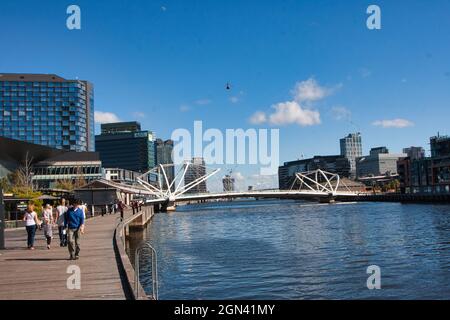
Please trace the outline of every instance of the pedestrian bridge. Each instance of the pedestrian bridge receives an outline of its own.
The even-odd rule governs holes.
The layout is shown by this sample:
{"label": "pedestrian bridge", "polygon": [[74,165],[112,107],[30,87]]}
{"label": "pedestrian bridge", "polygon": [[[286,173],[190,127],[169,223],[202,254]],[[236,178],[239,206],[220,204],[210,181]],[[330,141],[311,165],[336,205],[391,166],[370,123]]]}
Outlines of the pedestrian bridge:
{"label": "pedestrian bridge", "polygon": [[[342,183],[339,175],[321,170],[316,170],[308,172],[296,173],[295,180],[292,184],[290,190],[259,190],[239,192],[235,191],[212,193],[191,193],[193,189],[217,173],[221,169],[216,169],[210,173],[199,176],[190,183],[183,184],[185,175],[191,164],[186,163],[170,184],[166,170],[169,165],[160,165],[138,178],[137,180],[147,191],[152,197],[146,201],[149,204],[160,204],[163,210],[171,211],[175,210],[176,204],[182,202],[191,202],[221,199],[252,198],[300,199],[309,200],[316,200],[326,202],[337,200],[342,197],[356,196],[360,194],[351,190],[346,185]],[[157,177],[157,185],[151,184],[144,178],[153,174]]]}

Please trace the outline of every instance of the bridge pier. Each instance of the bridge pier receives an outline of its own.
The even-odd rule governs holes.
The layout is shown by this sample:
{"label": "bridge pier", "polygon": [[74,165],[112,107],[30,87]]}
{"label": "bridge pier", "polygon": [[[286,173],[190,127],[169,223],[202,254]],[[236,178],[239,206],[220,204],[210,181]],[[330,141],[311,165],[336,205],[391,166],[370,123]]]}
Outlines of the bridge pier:
{"label": "bridge pier", "polygon": [[319,203],[329,203],[327,204],[335,203],[336,196],[331,195],[331,194],[326,197],[320,197],[319,199]]}

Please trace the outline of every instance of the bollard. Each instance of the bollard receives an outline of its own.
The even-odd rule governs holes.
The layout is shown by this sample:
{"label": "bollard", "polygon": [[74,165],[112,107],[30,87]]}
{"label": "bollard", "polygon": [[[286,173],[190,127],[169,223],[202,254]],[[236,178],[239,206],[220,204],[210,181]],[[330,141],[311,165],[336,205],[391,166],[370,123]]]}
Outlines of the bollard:
{"label": "bollard", "polygon": [[3,199],[3,191],[1,187],[0,188],[0,250],[4,250],[5,248],[5,240],[4,236],[5,226],[5,215]]}

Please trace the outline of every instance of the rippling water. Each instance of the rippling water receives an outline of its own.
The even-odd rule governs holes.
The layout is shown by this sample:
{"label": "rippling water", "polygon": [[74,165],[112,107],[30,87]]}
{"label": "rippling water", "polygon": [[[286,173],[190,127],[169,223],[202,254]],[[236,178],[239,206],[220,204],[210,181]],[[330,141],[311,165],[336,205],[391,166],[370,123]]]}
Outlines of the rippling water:
{"label": "rippling water", "polygon": [[[249,201],[194,205],[177,208],[177,212],[168,214],[162,213],[155,216],[145,235],[146,239],[156,248],[158,256],[159,288],[160,299],[406,299],[450,299],[450,205],[405,205],[394,203],[358,203],[325,205],[295,201]],[[381,290],[368,290],[366,285],[367,277],[366,270],[369,265],[378,265],[381,269]],[[143,268],[142,282],[146,290],[151,291],[148,262]]]}

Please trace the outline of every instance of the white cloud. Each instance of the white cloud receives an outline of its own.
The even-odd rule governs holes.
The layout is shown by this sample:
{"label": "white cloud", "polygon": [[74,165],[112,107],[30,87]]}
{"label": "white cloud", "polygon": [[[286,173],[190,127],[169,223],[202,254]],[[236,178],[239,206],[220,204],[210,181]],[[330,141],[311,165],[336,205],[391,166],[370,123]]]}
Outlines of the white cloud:
{"label": "white cloud", "polygon": [[195,103],[195,104],[200,105],[207,105],[211,103],[212,101],[209,99],[198,99],[200,100],[196,100]]}
{"label": "white cloud", "polygon": [[234,103],[238,103],[240,99],[238,98],[240,97],[234,96],[233,96],[229,98],[230,102]]}
{"label": "white cloud", "polygon": [[188,112],[190,109],[190,107],[186,105],[181,105],[179,109],[181,113],[182,112]]}
{"label": "white cloud", "polygon": [[272,106],[276,111],[269,116],[269,122],[274,125],[297,124],[301,126],[309,126],[316,125],[321,123],[320,117],[320,113],[318,111],[309,109],[303,108],[295,101],[291,101],[289,102],[279,103],[273,106]]}
{"label": "white cloud", "polygon": [[292,101],[283,102],[272,105],[273,112],[268,115],[265,113],[259,111],[252,115],[249,121],[254,124],[259,124],[267,122],[273,125],[278,125],[297,124],[301,126],[309,126],[321,124],[320,112],[311,107],[311,103],[325,98],[333,93],[343,85],[339,84],[332,88],[322,87],[318,83],[314,78],[309,78],[308,80],[297,82],[291,92],[293,99]]}
{"label": "white cloud", "polygon": [[311,101],[315,101],[320,100],[331,94],[335,90],[333,89],[320,86],[314,78],[310,78],[305,81],[297,82],[295,86],[291,91],[291,93],[296,101],[298,102]]}
{"label": "white cloud", "polygon": [[138,118],[144,118],[146,117],[145,113],[141,112],[134,112],[132,113],[133,117]]}
{"label": "white cloud", "polygon": [[381,127],[386,128],[404,128],[414,126],[414,123],[408,120],[404,119],[393,119],[391,120],[378,120],[372,123],[372,125]]}
{"label": "white cloud", "polygon": [[366,78],[371,76],[372,73],[371,70],[370,70],[366,68],[361,68],[360,67],[359,72],[362,78]]}
{"label": "white cloud", "polygon": [[344,120],[350,120],[352,115],[351,111],[345,107],[341,106],[334,106],[336,107],[332,107],[331,112],[335,120],[339,120],[337,121]]}
{"label": "white cloud", "polygon": [[266,122],[267,120],[266,114],[264,112],[258,111],[259,112],[255,112],[249,119],[250,123],[255,124],[262,124]]}
{"label": "white cloud", "polygon": [[100,124],[105,123],[111,123],[120,122],[120,120],[118,116],[116,114],[108,112],[96,111],[95,110],[94,115],[95,122]]}

